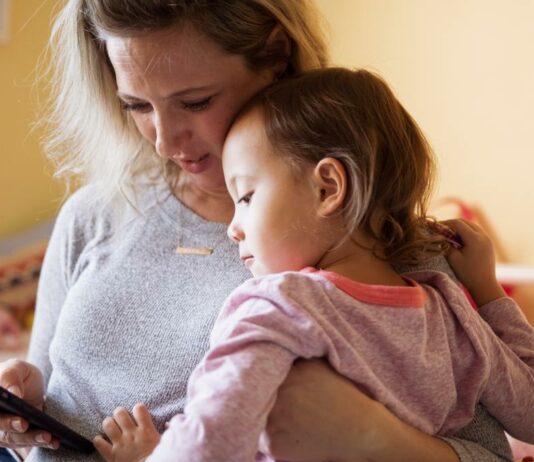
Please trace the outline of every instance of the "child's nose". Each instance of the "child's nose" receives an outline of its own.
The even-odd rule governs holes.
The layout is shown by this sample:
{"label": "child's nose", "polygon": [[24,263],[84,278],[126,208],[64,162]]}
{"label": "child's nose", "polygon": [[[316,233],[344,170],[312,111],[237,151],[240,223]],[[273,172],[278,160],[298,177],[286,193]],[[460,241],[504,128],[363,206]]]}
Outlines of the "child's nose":
{"label": "child's nose", "polygon": [[240,226],[236,223],[235,218],[230,224],[228,227],[227,232],[228,237],[233,241],[237,243],[238,243],[243,240],[244,236],[244,234]]}

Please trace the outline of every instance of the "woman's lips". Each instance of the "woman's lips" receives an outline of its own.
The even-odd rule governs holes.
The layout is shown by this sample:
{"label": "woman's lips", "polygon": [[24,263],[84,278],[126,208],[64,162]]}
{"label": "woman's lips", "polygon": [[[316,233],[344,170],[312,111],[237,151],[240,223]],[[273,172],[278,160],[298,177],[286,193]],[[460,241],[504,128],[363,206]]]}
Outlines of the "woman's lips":
{"label": "woman's lips", "polygon": [[207,153],[195,160],[189,160],[176,158],[175,161],[183,170],[189,173],[196,174],[201,173],[207,169],[211,158],[210,154]]}

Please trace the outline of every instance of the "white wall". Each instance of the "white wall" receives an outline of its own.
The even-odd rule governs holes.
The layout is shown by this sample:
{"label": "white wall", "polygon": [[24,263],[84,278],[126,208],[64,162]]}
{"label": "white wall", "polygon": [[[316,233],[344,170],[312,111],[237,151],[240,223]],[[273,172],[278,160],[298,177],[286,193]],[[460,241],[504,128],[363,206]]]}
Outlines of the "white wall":
{"label": "white wall", "polygon": [[438,155],[440,163],[440,183],[436,197],[455,195],[483,209],[510,257],[517,262],[534,265],[534,0],[315,0],[330,25],[330,34],[334,63],[351,67],[366,67],[378,71],[392,86],[400,99],[420,124]]}

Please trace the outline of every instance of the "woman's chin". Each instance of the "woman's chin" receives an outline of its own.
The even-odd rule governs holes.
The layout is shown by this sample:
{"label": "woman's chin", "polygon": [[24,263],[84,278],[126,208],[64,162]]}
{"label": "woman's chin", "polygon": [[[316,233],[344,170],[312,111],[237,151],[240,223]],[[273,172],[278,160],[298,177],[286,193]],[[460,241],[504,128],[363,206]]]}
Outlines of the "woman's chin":
{"label": "woman's chin", "polygon": [[185,179],[186,187],[191,187],[200,189],[207,192],[210,191],[216,192],[221,191],[227,192],[224,176],[222,171],[222,167],[218,168],[214,168],[214,166],[199,173],[193,173],[190,171],[183,169],[181,175]]}

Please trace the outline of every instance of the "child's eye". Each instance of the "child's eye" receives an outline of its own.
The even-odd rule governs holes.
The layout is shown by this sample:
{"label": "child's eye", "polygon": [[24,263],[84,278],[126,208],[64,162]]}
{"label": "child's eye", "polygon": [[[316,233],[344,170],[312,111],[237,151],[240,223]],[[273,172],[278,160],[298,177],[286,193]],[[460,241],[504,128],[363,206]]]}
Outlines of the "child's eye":
{"label": "child's eye", "polygon": [[182,105],[184,109],[188,110],[193,112],[200,111],[207,108],[211,103],[213,99],[213,96],[211,96],[201,100],[189,102],[182,102]]}
{"label": "child's eye", "polygon": [[247,204],[250,203],[253,193],[254,192],[250,192],[238,199],[237,204],[243,203]]}
{"label": "child's eye", "polygon": [[123,101],[121,101],[121,106],[124,111],[128,111],[146,113],[150,111],[151,110],[151,106],[149,104],[145,103],[130,103]]}

